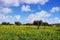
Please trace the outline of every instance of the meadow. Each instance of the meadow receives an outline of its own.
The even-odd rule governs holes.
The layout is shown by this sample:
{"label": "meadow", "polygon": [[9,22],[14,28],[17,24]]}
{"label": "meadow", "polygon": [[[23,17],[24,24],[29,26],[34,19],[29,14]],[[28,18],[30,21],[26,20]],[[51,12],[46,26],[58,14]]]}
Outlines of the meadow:
{"label": "meadow", "polygon": [[60,30],[60,27],[54,26],[46,26],[44,29],[44,26],[40,26],[39,30],[38,28],[37,30],[37,26],[29,25],[19,25],[21,26],[15,25],[0,25],[0,40],[60,40],[60,31],[57,30]]}

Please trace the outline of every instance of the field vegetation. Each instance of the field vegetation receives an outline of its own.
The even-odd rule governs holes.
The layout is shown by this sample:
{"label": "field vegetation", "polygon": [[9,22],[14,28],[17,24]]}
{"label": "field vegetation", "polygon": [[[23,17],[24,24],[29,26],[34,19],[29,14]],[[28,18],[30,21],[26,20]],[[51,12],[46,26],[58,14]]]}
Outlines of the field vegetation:
{"label": "field vegetation", "polygon": [[[0,40],[60,40],[60,27],[55,26],[57,25],[49,26],[40,26],[38,30],[37,27],[39,26],[31,25],[0,25]],[[44,29],[44,27],[45,27],[45,28]]]}

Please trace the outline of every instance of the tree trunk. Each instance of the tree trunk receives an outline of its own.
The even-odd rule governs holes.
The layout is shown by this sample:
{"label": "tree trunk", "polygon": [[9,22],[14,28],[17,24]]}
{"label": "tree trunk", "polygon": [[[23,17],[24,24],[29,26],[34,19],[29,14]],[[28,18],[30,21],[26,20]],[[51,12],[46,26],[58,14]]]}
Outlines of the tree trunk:
{"label": "tree trunk", "polygon": [[39,24],[37,28],[38,30],[39,28]]}
{"label": "tree trunk", "polygon": [[45,25],[44,28],[45,30]]}

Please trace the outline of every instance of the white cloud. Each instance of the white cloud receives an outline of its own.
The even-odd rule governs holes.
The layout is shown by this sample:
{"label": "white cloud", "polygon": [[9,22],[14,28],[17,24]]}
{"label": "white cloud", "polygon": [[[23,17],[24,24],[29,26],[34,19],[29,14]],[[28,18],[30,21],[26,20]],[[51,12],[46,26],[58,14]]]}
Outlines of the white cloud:
{"label": "white cloud", "polygon": [[59,18],[59,22],[60,24],[60,20]]}
{"label": "white cloud", "polygon": [[60,19],[57,17],[55,17],[53,18],[47,22],[51,24],[60,23]]}
{"label": "white cloud", "polygon": [[43,5],[50,0],[0,0],[0,4],[1,2],[0,6],[7,6],[5,7],[14,6],[18,6],[23,3],[30,4],[39,4]]}
{"label": "white cloud", "polygon": [[5,21],[9,22],[8,21],[8,16],[6,16],[2,14],[0,14],[0,20]]}
{"label": "white cloud", "polygon": [[56,12],[60,11],[60,8],[58,7],[53,7],[51,10],[51,12]]}
{"label": "white cloud", "polygon": [[21,0],[22,3],[33,4],[38,4],[38,3],[42,5],[43,5],[50,0]]}
{"label": "white cloud", "polygon": [[35,20],[43,20],[44,22],[47,21],[48,17],[50,17],[52,15],[47,12],[43,10],[41,12],[37,12],[34,14],[30,14],[25,20],[25,22],[31,23]]}
{"label": "white cloud", "polygon": [[19,15],[15,15],[14,18],[16,21],[19,21],[21,16]]}
{"label": "white cloud", "polygon": [[20,15],[11,16],[7,16],[2,14],[0,14],[0,20],[3,22],[9,22],[13,23],[13,22],[21,20],[20,19]]}
{"label": "white cloud", "polygon": [[12,11],[12,9],[8,8],[1,8],[0,11],[0,13],[5,13],[5,14],[13,12]]}
{"label": "white cloud", "polygon": [[48,21],[49,25],[50,24],[60,23],[60,18],[56,17],[52,18],[51,17]]}
{"label": "white cloud", "polygon": [[57,17],[54,18],[54,23],[60,23],[60,19]]}
{"label": "white cloud", "polygon": [[2,4],[0,5],[5,6],[19,6],[19,0],[0,0],[0,1]]}
{"label": "white cloud", "polygon": [[22,11],[31,11],[30,6],[26,5],[28,6],[24,6],[24,4],[21,8]]}

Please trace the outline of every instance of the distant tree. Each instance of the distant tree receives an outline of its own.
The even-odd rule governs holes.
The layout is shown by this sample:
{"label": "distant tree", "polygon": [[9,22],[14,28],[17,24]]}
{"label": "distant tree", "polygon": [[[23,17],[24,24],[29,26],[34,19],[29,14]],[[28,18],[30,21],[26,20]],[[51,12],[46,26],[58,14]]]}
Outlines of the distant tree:
{"label": "distant tree", "polygon": [[15,22],[16,25],[21,25],[21,23],[19,22]]}
{"label": "distant tree", "polygon": [[60,27],[60,23],[55,23],[57,24],[53,24],[56,25],[58,27]]}
{"label": "distant tree", "polygon": [[46,25],[47,26],[49,25],[47,24],[49,23],[45,22],[43,24],[44,26],[44,30]]}
{"label": "distant tree", "polygon": [[42,25],[43,21],[42,23],[42,20],[38,21],[34,21],[33,24],[33,25],[37,25],[38,26],[37,29],[39,29],[39,26]]}
{"label": "distant tree", "polygon": [[8,22],[2,22],[2,25],[10,25],[10,23]]}
{"label": "distant tree", "polygon": [[31,23],[27,23],[24,25],[34,25]]}
{"label": "distant tree", "polygon": [[38,22],[40,21],[35,21],[34,20],[33,25],[38,25]]}

